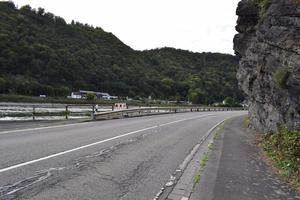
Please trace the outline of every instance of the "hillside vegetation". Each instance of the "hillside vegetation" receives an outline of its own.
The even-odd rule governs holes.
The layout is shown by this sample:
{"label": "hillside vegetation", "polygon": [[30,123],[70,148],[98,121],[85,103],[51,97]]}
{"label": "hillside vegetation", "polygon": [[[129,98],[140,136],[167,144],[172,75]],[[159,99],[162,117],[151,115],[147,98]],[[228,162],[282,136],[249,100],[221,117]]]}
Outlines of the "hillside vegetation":
{"label": "hillside vegetation", "polygon": [[241,93],[237,88],[236,73],[238,62],[235,56],[216,53],[194,53],[187,51],[170,48],[165,48],[146,51],[135,51],[123,43],[114,35],[103,30],[99,27],[95,28],[89,25],[75,22],[68,24],[62,18],[46,12],[41,8],[35,10],[26,5],[19,9],[11,2],[0,2],[0,93],[9,94],[34,95],[45,94],[49,96],[66,96],[72,91],[76,91],[80,89],[103,91],[120,96],[127,96],[135,98],[152,96],[154,98],[173,100],[191,100],[195,103],[207,104],[220,101],[229,96],[238,100],[242,99]]}

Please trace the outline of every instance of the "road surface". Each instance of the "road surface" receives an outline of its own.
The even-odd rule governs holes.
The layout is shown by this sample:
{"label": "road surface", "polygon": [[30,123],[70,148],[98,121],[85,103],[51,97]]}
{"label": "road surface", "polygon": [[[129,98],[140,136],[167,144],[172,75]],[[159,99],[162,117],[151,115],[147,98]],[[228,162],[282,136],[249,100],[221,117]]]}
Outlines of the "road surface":
{"label": "road surface", "polygon": [[0,199],[54,199],[101,199],[110,200],[119,199],[134,200],[153,199],[194,146],[207,131],[216,124],[226,118],[246,114],[246,111],[230,111],[228,112],[198,112],[174,114],[92,122],[64,125],[60,126],[12,131],[0,131]]}

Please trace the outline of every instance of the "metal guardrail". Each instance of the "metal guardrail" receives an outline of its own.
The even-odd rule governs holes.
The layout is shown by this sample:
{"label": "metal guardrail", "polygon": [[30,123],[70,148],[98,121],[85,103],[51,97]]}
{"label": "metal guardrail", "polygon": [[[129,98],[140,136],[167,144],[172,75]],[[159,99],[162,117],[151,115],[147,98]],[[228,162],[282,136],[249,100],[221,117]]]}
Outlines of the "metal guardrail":
{"label": "metal guardrail", "polygon": [[93,110],[94,105],[92,104],[51,104],[46,103],[42,104],[22,103],[0,103],[0,120],[33,120],[60,119],[79,118],[86,117],[84,118],[90,117]]}
{"label": "metal guardrail", "polygon": [[213,112],[222,111],[230,111],[243,110],[247,110],[247,108],[239,107],[149,107],[147,108],[138,108],[130,109],[118,110],[106,112],[96,112],[92,113],[92,119],[95,120],[116,119],[130,117],[137,117],[142,116],[157,115],[174,113],[195,112],[202,112],[209,111]]}

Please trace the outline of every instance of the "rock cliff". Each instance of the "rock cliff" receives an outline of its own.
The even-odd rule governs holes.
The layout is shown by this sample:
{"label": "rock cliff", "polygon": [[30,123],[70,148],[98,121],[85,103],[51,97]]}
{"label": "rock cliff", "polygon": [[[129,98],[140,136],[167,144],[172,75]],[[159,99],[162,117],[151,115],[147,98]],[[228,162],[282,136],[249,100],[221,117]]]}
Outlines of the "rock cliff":
{"label": "rock cliff", "polygon": [[261,132],[276,132],[278,124],[285,124],[291,129],[300,130],[300,0],[242,0],[238,5],[237,11],[238,19],[236,29],[238,32],[234,39],[234,48],[237,56],[240,58],[237,76],[240,86],[248,98],[249,102],[249,113],[251,121],[251,127]]}

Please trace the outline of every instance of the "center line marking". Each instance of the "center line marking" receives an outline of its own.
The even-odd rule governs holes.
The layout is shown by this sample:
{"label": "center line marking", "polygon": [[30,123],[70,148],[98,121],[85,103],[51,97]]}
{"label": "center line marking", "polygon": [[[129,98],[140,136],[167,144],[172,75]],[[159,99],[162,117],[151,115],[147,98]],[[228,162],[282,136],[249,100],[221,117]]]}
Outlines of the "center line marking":
{"label": "center line marking", "polygon": [[110,141],[118,139],[124,137],[141,132],[153,129],[164,126],[190,120],[195,119],[199,119],[207,116],[211,116],[214,114],[210,114],[206,115],[203,115],[195,117],[187,118],[170,122],[165,123],[158,125],[152,126],[138,130],[130,132],[117,136],[103,140],[89,144],[78,147],[68,150],[57,153],[47,156],[36,159],[11,166],[6,168],[0,169],[0,173],[1,173],[18,168],[32,164],[45,160],[63,155],[69,153],[76,151],[93,146]]}

